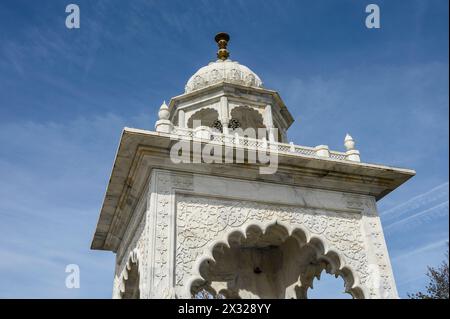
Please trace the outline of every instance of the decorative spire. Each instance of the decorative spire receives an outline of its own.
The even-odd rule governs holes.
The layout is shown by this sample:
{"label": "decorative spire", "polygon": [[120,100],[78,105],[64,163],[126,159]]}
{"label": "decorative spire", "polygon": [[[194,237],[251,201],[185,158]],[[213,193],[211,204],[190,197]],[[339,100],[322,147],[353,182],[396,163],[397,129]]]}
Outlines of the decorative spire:
{"label": "decorative spire", "polygon": [[159,119],[156,123],[155,126],[157,132],[168,133],[170,133],[173,129],[173,125],[171,121],[169,120],[170,114],[169,109],[165,101],[164,101],[160,108],[158,113]]}
{"label": "decorative spire", "polygon": [[227,49],[227,45],[229,40],[230,40],[230,36],[226,33],[222,32],[220,33],[218,33],[215,37],[215,41],[217,42],[219,49],[217,53],[217,55],[218,59],[223,60],[227,60],[229,56],[229,53]]}
{"label": "decorative spire", "polygon": [[352,137],[348,134],[346,134],[346,136],[344,140],[344,144],[347,150],[346,153],[346,158],[347,160],[356,162],[360,162],[360,153],[359,151],[355,149],[355,142]]}
{"label": "decorative spire", "polygon": [[158,115],[160,120],[168,120],[170,115],[168,106],[167,106],[165,101],[164,101],[160,108]]}
{"label": "decorative spire", "polygon": [[349,150],[354,150],[355,148],[355,143],[352,137],[347,133],[344,140],[344,144],[346,148],[349,152]]}

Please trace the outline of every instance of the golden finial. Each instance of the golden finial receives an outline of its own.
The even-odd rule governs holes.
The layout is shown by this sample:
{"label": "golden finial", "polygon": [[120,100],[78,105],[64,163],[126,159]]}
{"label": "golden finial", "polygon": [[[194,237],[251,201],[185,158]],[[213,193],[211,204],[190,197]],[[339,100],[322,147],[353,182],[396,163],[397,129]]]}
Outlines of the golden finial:
{"label": "golden finial", "polygon": [[219,33],[215,36],[215,40],[217,43],[219,47],[217,54],[218,59],[223,60],[224,60],[228,59],[229,55],[227,48],[228,41],[230,40],[230,36],[226,33],[222,32],[220,33]]}

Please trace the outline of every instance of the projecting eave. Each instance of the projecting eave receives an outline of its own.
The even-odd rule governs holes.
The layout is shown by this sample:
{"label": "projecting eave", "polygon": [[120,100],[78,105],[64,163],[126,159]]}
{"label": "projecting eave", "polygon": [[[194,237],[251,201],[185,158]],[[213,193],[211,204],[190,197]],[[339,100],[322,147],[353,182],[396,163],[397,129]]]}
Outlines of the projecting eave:
{"label": "projecting eave", "polygon": [[278,152],[279,163],[277,173],[270,175],[260,175],[259,164],[175,164],[170,159],[170,148],[176,141],[172,139],[170,134],[156,132],[137,129],[125,128],[123,131],[104,199],[91,247],[95,249],[116,251],[120,243],[130,217],[139,200],[147,189],[150,173],[153,168],[157,168],[196,174],[205,174],[217,176],[312,188],[317,188],[372,196],[379,200],[416,174],[413,170],[327,158]]}

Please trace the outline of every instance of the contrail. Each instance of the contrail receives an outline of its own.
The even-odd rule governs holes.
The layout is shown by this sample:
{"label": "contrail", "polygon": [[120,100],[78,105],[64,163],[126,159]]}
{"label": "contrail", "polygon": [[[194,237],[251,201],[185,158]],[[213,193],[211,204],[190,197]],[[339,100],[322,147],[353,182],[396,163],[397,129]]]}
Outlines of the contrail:
{"label": "contrail", "polygon": [[443,208],[447,207],[446,211],[448,215],[448,211],[449,201],[444,202],[426,209],[419,212],[406,218],[400,220],[392,223],[385,226],[384,229],[387,230],[391,228],[408,222],[417,218],[419,218],[425,215],[427,215],[424,217],[433,217],[430,215],[437,215],[435,214],[428,214],[432,211],[436,211],[439,213],[441,208]]}
{"label": "contrail", "polygon": [[448,237],[447,239],[443,239],[424,246],[422,246],[412,251],[410,251],[392,258],[392,261],[394,261],[412,256],[426,251],[440,247],[449,242],[449,241]]}
{"label": "contrail", "polygon": [[436,201],[448,201],[449,191],[449,182],[446,182],[426,192],[416,196],[392,208],[380,213],[380,215],[384,221],[390,220],[403,214],[415,210],[419,209]]}

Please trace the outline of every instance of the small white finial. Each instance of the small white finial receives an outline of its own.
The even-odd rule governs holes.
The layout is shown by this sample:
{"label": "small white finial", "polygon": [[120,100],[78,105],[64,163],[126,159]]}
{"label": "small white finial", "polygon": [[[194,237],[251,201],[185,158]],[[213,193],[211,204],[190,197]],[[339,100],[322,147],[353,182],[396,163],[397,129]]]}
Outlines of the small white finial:
{"label": "small white finial", "polygon": [[347,150],[354,150],[355,148],[355,142],[351,136],[347,133],[344,140],[344,144]]}
{"label": "small white finial", "polygon": [[160,108],[158,115],[160,120],[168,120],[170,115],[169,109],[165,101],[164,101]]}
{"label": "small white finial", "polygon": [[346,159],[350,161],[356,162],[360,162],[360,155],[359,151],[355,149],[355,142],[352,137],[348,134],[347,133],[344,142],[344,144],[347,150],[346,153]]}
{"label": "small white finial", "polygon": [[157,132],[168,133],[170,133],[173,129],[173,125],[171,121],[169,120],[170,114],[169,109],[165,101],[164,101],[160,108],[159,113],[158,111],[159,120],[156,122],[155,127]]}

